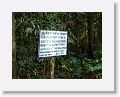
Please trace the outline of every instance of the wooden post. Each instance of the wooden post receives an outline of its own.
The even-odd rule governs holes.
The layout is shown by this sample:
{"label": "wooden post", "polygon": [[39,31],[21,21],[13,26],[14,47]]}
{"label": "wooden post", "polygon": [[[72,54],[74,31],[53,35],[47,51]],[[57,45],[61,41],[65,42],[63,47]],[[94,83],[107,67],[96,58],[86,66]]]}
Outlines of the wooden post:
{"label": "wooden post", "polygon": [[51,79],[54,79],[54,74],[55,62],[55,57],[51,57],[50,61],[51,69]]}

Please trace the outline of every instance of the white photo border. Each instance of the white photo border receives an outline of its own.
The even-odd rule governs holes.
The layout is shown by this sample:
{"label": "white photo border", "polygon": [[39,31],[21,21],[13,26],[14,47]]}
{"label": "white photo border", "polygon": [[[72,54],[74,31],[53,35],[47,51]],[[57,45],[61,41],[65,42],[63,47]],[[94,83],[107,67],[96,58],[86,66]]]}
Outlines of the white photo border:
{"label": "white photo border", "polygon": [[[1,11],[0,20],[0,25],[2,25],[1,31],[0,34],[0,45],[1,43],[0,50],[0,60],[1,58],[0,65],[0,89],[3,91],[108,91],[113,92],[114,90],[114,3],[110,0],[80,0],[76,1],[72,0],[71,1],[67,0],[42,0],[37,1],[33,0],[26,1],[10,0],[9,2],[5,0],[1,0],[0,7],[1,5],[0,13]],[[102,12],[102,79],[12,79],[12,12]]]}

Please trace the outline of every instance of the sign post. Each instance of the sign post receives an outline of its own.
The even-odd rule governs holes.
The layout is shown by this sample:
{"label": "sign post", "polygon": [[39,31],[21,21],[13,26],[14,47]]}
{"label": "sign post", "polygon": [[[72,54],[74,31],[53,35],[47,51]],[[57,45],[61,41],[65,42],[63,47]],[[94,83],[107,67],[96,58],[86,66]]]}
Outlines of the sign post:
{"label": "sign post", "polygon": [[55,62],[55,58],[53,57],[52,56],[50,60],[51,70],[51,79],[54,79],[54,74]]}
{"label": "sign post", "polygon": [[55,62],[55,58],[54,56],[66,55],[67,49],[67,32],[65,31],[60,31],[46,30],[41,30],[40,33],[40,40],[38,56],[41,57],[51,57],[50,63],[51,65],[51,78],[54,79],[54,72]]}

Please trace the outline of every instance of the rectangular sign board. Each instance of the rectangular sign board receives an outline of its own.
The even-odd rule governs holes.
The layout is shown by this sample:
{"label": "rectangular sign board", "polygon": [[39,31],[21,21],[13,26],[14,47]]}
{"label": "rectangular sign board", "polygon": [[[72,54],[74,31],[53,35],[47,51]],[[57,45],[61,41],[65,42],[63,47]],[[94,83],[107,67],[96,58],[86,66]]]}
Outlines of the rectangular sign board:
{"label": "rectangular sign board", "polygon": [[46,30],[41,30],[40,33],[40,37],[39,52],[38,53],[39,57],[48,57],[53,56],[66,55],[67,45],[67,31],[60,31]]}

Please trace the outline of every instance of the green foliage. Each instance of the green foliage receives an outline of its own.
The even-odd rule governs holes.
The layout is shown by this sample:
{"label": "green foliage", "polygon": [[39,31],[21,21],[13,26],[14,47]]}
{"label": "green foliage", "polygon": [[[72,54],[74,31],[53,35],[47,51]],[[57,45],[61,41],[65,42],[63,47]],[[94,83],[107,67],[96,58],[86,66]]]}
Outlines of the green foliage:
{"label": "green foliage", "polygon": [[59,56],[55,57],[55,78],[60,79],[62,78],[67,79],[95,79],[102,78],[102,59],[101,61],[102,53],[102,29],[101,31],[102,20],[101,13],[99,12],[87,13],[83,12],[79,13],[72,12],[72,13],[68,12],[60,13],[62,12],[50,13],[51,12],[35,13],[15,12],[14,14],[16,23],[15,26],[16,26],[15,33],[16,50],[16,64],[12,64],[16,66],[16,70],[17,78],[22,79],[40,79],[44,78],[49,79],[50,77],[51,68],[50,61],[50,57],[46,58],[39,58],[38,55],[39,35],[39,31],[44,29],[47,30],[57,30],[68,31],[68,36],[67,55],[65,56]]}

